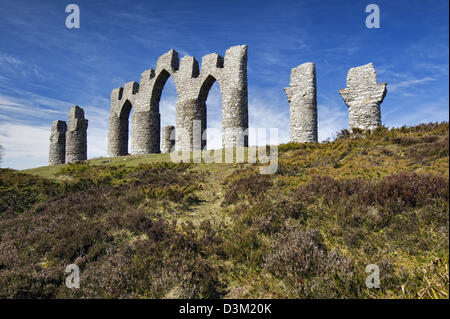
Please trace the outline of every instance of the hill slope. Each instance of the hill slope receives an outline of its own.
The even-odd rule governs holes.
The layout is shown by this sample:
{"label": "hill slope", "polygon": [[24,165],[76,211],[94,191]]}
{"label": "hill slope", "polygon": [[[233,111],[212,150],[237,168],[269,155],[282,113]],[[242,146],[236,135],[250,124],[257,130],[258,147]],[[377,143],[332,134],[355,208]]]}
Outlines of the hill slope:
{"label": "hill slope", "polygon": [[[381,128],[373,132],[341,132],[334,141],[317,144],[284,144],[279,146],[279,169],[275,175],[260,175],[257,164],[172,164],[168,155],[131,156],[87,161],[83,163],[40,168],[26,171],[0,170],[0,297],[212,298],[448,298],[449,218],[449,124],[442,123],[395,129]],[[80,266],[81,289],[65,288],[65,267],[73,262]],[[380,267],[380,289],[366,289],[366,267],[371,263]]]}

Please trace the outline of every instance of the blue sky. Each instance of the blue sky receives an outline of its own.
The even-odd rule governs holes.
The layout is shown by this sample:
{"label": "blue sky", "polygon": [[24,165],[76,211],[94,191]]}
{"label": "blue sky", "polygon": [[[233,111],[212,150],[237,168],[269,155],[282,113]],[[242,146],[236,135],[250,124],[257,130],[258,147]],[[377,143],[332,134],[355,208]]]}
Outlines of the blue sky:
{"label": "blue sky", "polygon": [[[347,108],[338,91],[346,86],[347,69],[371,62],[375,65],[379,82],[388,82],[388,93],[381,107],[383,124],[392,127],[435,121],[448,121],[449,86],[449,4],[447,0],[362,0],[232,1],[48,1],[0,0],[1,9],[0,30],[0,144],[5,149],[2,166],[23,169],[47,164],[49,130],[52,120],[66,120],[69,106],[77,104],[83,107],[89,120],[88,139],[88,158],[105,156],[111,90],[129,81],[138,81],[143,70],[155,67],[157,58],[172,48],[181,55],[193,55],[200,61],[202,56],[214,52],[224,55],[226,49],[233,45],[248,44],[249,122],[251,127],[279,127],[280,143],[289,140],[289,105],[282,88],[289,85],[290,69],[306,62],[316,62],[320,141],[326,139],[347,126]],[[176,95],[173,80],[169,80],[164,88],[161,104],[162,124],[174,124]],[[221,99],[219,87],[215,83],[208,97],[208,127],[220,127],[221,113]],[[382,26],[378,29],[367,29],[365,7],[373,2],[380,7]],[[70,2],[80,6],[80,29],[67,29],[65,8]],[[211,146],[215,146],[221,138],[211,136]]]}

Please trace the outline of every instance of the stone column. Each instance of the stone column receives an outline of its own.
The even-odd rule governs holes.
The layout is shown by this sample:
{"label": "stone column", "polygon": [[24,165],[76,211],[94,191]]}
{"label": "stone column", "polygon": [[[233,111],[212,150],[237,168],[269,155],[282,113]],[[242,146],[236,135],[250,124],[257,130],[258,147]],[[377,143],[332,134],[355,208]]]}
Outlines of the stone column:
{"label": "stone column", "polygon": [[108,131],[108,144],[107,148],[108,156],[122,156],[128,154],[128,119],[119,118],[115,113],[111,113],[109,118]]}
{"label": "stone column", "polygon": [[387,92],[386,83],[377,83],[377,76],[373,64],[371,63],[366,65],[350,69],[347,76],[347,88],[340,90],[340,93],[349,110],[349,129],[357,128],[365,130],[373,129],[381,125],[381,119],[380,104],[382,103]]}
{"label": "stone column", "polygon": [[173,126],[164,126],[162,129],[161,152],[164,153],[169,153],[172,151],[175,144],[175,127]]}
{"label": "stone column", "polygon": [[226,147],[243,146],[248,147],[248,132],[246,132],[248,128],[248,99],[247,76],[247,45],[230,47],[226,52],[224,62],[224,72],[226,73],[221,82],[222,100],[222,144]]}
{"label": "stone column", "polygon": [[[203,149],[206,145],[206,140],[201,140],[201,145],[194,145],[194,134],[198,133],[201,137],[206,127],[206,106],[196,99],[178,99],[176,105],[176,141],[175,145],[176,149],[186,151]],[[200,121],[201,125],[200,130],[202,132],[194,132],[194,121]]]}
{"label": "stone column", "polygon": [[155,154],[160,153],[160,113],[151,110],[149,111],[136,111],[132,113],[131,120],[131,154]]}
{"label": "stone column", "polygon": [[67,125],[65,121],[57,120],[52,123],[51,128],[50,140],[49,151],[49,165],[63,164],[65,163],[66,141],[66,137]]}
{"label": "stone column", "polygon": [[290,104],[290,141],[299,143],[310,142],[318,142],[317,117],[316,79],[315,67],[314,63],[305,63],[291,70],[290,86],[284,89]]}
{"label": "stone column", "polygon": [[69,163],[86,160],[87,158],[87,134],[88,120],[84,118],[84,111],[80,106],[75,105],[69,110],[68,123],[68,130],[66,134],[66,162]]}

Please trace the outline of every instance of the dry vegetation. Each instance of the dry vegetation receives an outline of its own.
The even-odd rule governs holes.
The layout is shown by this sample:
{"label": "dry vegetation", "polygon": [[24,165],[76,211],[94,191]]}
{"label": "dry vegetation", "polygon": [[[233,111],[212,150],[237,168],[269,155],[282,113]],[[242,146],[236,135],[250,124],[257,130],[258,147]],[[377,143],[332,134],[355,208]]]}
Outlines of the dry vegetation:
{"label": "dry vegetation", "polygon": [[[431,124],[393,129],[380,128],[373,132],[341,131],[335,140],[318,144],[284,144],[279,146],[280,160],[278,174],[260,176],[258,165],[228,164],[172,164],[165,154],[100,160],[26,171],[0,170],[0,298],[76,298],[85,297],[128,298],[448,298],[449,286],[448,268],[449,254],[449,124]],[[65,266],[77,263],[81,270],[81,289],[65,288]],[[381,289],[367,289],[365,267],[369,264],[377,264],[381,271]]]}

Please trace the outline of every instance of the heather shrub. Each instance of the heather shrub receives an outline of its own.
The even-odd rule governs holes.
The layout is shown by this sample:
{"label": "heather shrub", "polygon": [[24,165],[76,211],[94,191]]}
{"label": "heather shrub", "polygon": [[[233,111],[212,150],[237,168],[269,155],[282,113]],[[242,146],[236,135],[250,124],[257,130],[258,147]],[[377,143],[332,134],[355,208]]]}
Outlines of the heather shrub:
{"label": "heather shrub", "polygon": [[349,130],[345,129],[343,129],[337,133],[336,136],[335,140],[337,141],[346,139],[350,138],[351,134]]}
{"label": "heather shrub", "polygon": [[293,297],[308,298],[330,298],[357,297],[358,280],[353,271],[352,262],[335,251],[328,250],[324,243],[321,235],[318,231],[312,230],[305,231],[293,225],[287,225],[285,229],[276,235],[270,251],[265,260],[265,266],[271,273],[280,278],[288,284]]}
{"label": "heather shrub", "polygon": [[12,213],[19,213],[28,209],[38,202],[42,202],[53,196],[57,195],[63,191],[59,184],[55,182],[39,177],[21,173],[10,169],[0,169],[0,216],[7,210]]}
{"label": "heather shrub", "polygon": [[327,202],[336,202],[345,197],[355,196],[358,202],[367,205],[373,205],[378,204],[383,206],[392,201],[399,201],[405,205],[413,207],[426,205],[435,199],[442,199],[448,201],[449,191],[449,183],[447,178],[440,176],[425,174],[408,173],[404,172],[388,176],[380,180],[347,179],[339,181],[327,176],[314,176],[311,181],[306,187],[306,190],[323,197]]}
{"label": "heather shrub", "polygon": [[160,187],[153,187],[151,186],[143,187],[142,190],[146,198],[157,199],[159,200],[164,199],[181,204],[183,204],[187,207],[199,201],[198,196],[194,192],[199,188],[194,185],[188,186],[170,185]]}
{"label": "heather shrub", "polygon": [[65,175],[73,177],[79,177],[83,176],[85,172],[91,168],[95,168],[96,167],[91,166],[86,162],[77,162],[75,163],[70,163],[60,168],[55,174],[56,176]]}
{"label": "heather shrub", "polygon": [[[405,152],[407,157],[411,159],[415,163],[422,164],[426,164],[438,158],[449,157],[449,136],[447,135],[440,139],[434,139],[430,142],[423,143],[410,148]],[[427,137],[422,137],[422,139],[426,139]]]}
{"label": "heather shrub", "polygon": [[255,227],[258,232],[268,235],[279,231],[287,218],[295,219],[301,223],[305,223],[307,219],[307,212],[302,201],[288,196],[283,196],[269,192],[266,196],[256,201],[249,207],[244,204],[238,205],[234,211],[235,213],[236,222],[243,223],[247,226]]}
{"label": "heather shrub", "polygon": [[232,228],[228,230],[224,236],[223,249],[225,255],[229,258],[250,268],[257,268],[261,266],[267,247],[267,243],[261,236],[256,227],[250,227],[242,222],[236,222]]}
{"label": "heather shrub", "polygon": [[235,203],[240,200],[245,199],[253,201],[264,195],[265,192],[272,186],[271,175],[266,175],[260,174],[251,170],[247,169],[247,170],[234,172],[234,174],[226,179],[224,183],[226,187],[224,198],[222,205],[229,205]]}
{"label": "heather shrub", "polygon": [[285,152],[287,152],[293,150],[297,150],[301,148],[303,146],[299,143],[293,142],[288,142],[290,143],[281,144],[278,146],[278,150],[280,153]]}

